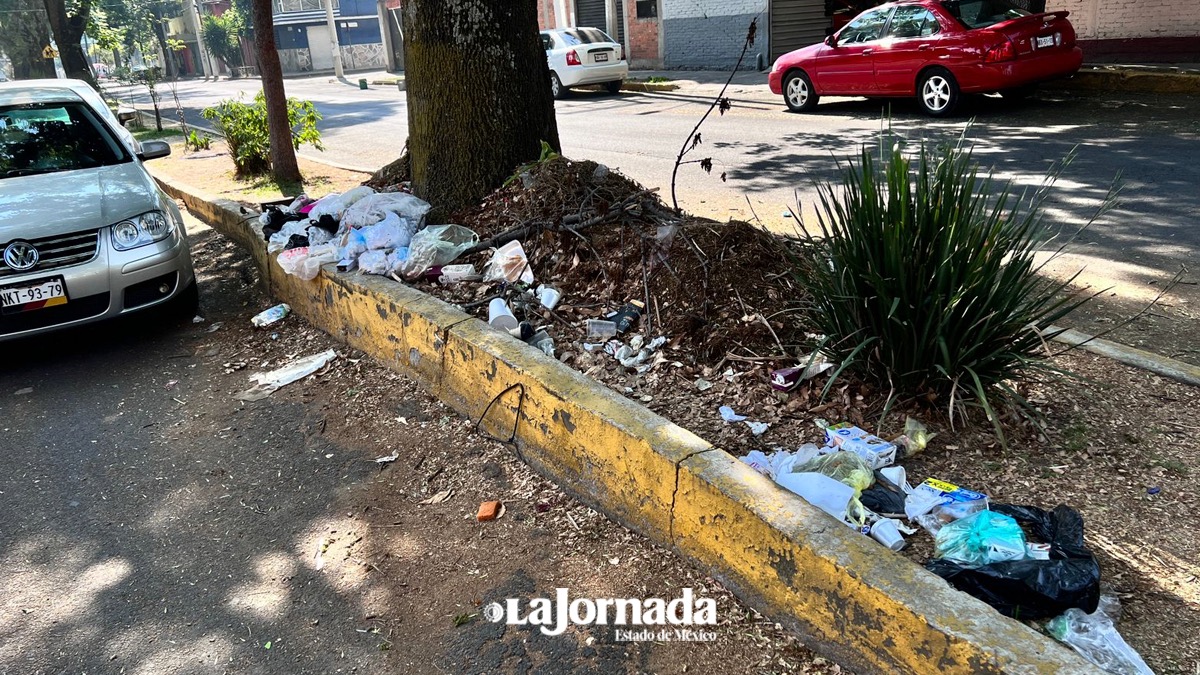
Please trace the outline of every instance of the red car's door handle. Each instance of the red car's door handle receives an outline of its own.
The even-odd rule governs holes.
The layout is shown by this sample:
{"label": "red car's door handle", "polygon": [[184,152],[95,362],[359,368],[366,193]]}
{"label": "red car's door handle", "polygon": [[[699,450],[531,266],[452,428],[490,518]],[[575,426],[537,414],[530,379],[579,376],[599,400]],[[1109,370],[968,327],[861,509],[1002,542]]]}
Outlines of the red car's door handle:
{"label": "red car's door handle", "polygon": [[869,48],[867,48],[862,50],[861,54],[865,56],[869,56],[873,53],[873,49]]}
{"label": "red car's door handle", "polygon": [[917,48],[921,51],[929,51],[931,48],[931,46],[927,44],[922,44]]}

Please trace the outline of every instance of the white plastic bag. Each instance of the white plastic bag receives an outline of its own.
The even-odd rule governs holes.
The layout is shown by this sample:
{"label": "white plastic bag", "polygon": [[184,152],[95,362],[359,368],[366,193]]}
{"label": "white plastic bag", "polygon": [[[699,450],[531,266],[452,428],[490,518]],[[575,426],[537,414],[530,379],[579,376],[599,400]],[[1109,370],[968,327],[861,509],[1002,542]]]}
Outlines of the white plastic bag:
{"label": "white plastic bag", "polygon": [[407,219],[413,228],[410,233],[420,228],[426,215],[432,208],[430,204],[410,194],[409,193],[381,193],[365,196],[346,209],[341,218],[342,224],[354,227],[362,227],[380,222],[390,212]]}
{"label": "white plastic bag", "polygon": [[806,501],[841,521],[847,521],[851,501],[855,499],[856,493],[854,488],[824,474],[813,472],[790,473],[779,476],[776,481],[781,486],[803,497]]}
{"label": "white plastic bag", "polygon": [[347,209],[363,198],[375,194],[375,190],[368,186],[358,186],[347,191],[341,194],[341,200]]}
{"label": "white plastic bag", "polygon": [[336,357],[335,351],[331,349],[326,351],[296,360],[281,368],[265,373],[255,373],[249,377],[255,386],[239,394],[237,398],[244,401],[255,401],[265,398],[281,387],[308,376],[320,369]]}
{"label": "white plastic bag", "polygon": [[478,243],[478,236],[470,229],[457,225],[440,225],[429,227],[419,231],[413,236],[409,246],[409,256],[402,266],[402,274],[408,278],[415,278],[430,268],[451,263],[463,252]]}
{"label": "white plastic bag", "polygon": [[381,250],[369,250],[359,256],[358,261],[358,267],[360,271],[365,274],[384,275],[390,270],[387,251]]}
{"label": "white plastic bag", "polygon": [[296,273],[298,277],[304,280],[313,280],[319,273],[322,265],[337,261],[337,247],[327,243],[309,247],[309,254],[301,263]]}
{"label": "white plastic bag", "polygon": [[329,242],[333,239],[333,235],[326,230],[316,226],[311,226],[306,229],[305,233],[309,240],[310,246],[325,244]]}
{"label": "white plastic bag", "polygon": [[407,247],[411,240],[411,235],[405,220],[394,213],[388,212],[383,220],[377,224],[361,228],[361,232],[368,249],[391,249],[399,247]]}
{"label": "white plastic bag", "polygon": [[1108,672],[1118,675],[1155,675],[1137,652],[1128,645],[1115,627],[1114,622],[1119,612],[1119,602],[1114,596],[1103,595],[1095,613],[1088,614],[1077,608],[1072,608],[1049,622],[1047,628],[1052,636],[1070,646],[1087,660]]}
{"label": "white plastic bag", "polygon": [[267,247],[268,253],[272,254],[282,251],[292,236],[297,234],[304,235],[307,229],[311,224],[308,220],[287,222],[281,230],[270,237]]}
{"label": "white plastic bag", "polygon": [[308,214],[311,219],[317,220],[324,215],[328,215],[340,220],[346,208],[346,204],[338,193],[332,193],[316,201],[313,205]]}
{"label": "white plastic bag", "polygon": [[515,282],[520,281],[530,286],[534,281],[534,276],[529,264],[525,251],[519,241],[511,241],[496,250],[485,269],[484,276],[484,282],[495,282],[502,281]]}
{"label": "white plastic bag", "polygon": [[409,255],[409,249],[405,246],[394,250],[388,254],[387,259],[389,272],[398,274]]}

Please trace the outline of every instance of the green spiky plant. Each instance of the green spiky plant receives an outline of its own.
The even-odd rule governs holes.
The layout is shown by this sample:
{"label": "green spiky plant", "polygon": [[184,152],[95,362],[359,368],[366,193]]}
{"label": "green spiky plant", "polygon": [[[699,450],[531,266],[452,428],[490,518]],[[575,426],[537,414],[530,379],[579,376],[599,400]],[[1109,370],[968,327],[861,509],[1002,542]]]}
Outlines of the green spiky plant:
{"label": "green spiky plant", "polygon": [[[1054,183],[1073,155],[1051,169],[1042,185],[1030,194],[1015,195],[1010,184],[997,184],[991,172],[980,172],[964,137],[931,151],[923,145],[909,158],[897,143],[887,150],[881,143],[878,160],[866,146],[856,160],[842,166],[841,182],[819,185],[818,232],[806,234],[809,254],[797,261],[796,276],[813,298],[806,312],[812,327],[826,336],[819,347],[839,365],[830,385],[847,369],[880,382],[890,394],[883,414],[896,396],[921,397],[947,404],[951,422],[969,406],[981,407],[1004,443],[998,410],[1004,403],[1030,414],[1033,408],[1018,393],[1015,382],[1037,372],[1059,372],[1043,358],[1048,336],[1044,331],[1090,298],[1065,293],[1075,277],[1058,283],[1038,274],[1042,266],[1062,253],[1064,244],[1052,250],[1054,235],[1042,218],[1042,208]],[[1091,222],[1115,205],[1115,186]],[[1037,262],[1049,250],[1048,259]]]}

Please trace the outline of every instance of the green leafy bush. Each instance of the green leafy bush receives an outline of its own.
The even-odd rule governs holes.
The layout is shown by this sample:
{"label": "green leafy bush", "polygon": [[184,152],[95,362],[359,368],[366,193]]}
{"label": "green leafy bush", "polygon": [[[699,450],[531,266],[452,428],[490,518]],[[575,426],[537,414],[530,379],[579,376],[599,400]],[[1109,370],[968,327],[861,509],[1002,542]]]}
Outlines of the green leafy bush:
{"label": "green leafy bush", "polygon": [[207,150],[211,148],[211,137],[206,134],[200,134],[193,129],[185,139],[185,148],[196,151],[203,150]]}
{"label": "green leafy bush", "polygon": [[[270,138],[265,99],[260,91],[249,105],[239,99],[222,101],[213,107],[204,109],[201,116],[215,123],[219,132],[226,137],[238,176],[247,176],[265,173],[270,169]],[[294,149],[306,144],[323,151],[317,124],[322,118],[315,105],[309,101],[287,98],[288,116]]]}
{"label": "green leafy bush", "polygon": [[808,237],[810,256],[800,259],[797,277],[813,297],[806,317],[826,336],[822,349],[846,368],[878,381],[895,395],[921,396],[947,404],[952,418],[966,404],[981,406],[1000,433],[995,403],[1007,402],[1029,411],[1012,382],[1032,369],[1054,370],[1039,357],[1046,343],[1039,332],[1087,301],[1064,293],[1070,282],[1055,283],[1039,275],[1038,257],[1054,237],[1041,218],[1041,207],[1064,163],[1054,169],[1034,195],[1014,195],[1009,185],[996,185],[990,173],[982,174],[961,142],[931,151],[924,147],[911,159],[897,145],[877,159],[865,147],[857,161],[843,167],[841,184],[821,184],[818,214],[821,234]]}
{"label": "green leafy bush", "polygon": [[228,9],[220,16],[210,15],[204,16],[201,22],[201,31],[204,44],[211,54],[220,58],[229,66],[232,72],[237,73],[236,68],[243,65],[240,37],[247,34],[246,21],[237,8]]}

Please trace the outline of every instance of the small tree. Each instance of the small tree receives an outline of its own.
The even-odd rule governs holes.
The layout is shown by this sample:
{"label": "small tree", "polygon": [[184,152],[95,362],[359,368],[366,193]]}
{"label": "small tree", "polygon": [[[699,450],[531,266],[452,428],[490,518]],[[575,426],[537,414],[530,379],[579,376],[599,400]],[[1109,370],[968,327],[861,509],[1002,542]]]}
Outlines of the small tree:
{"label": "small tree", "polygon": [[[270,133],[269,109],[265,100],[264,93],[259,92],[251,104],[238,100],[226,100],[213,107],[202,110],[202,117],[214,121],[218,130],[226,137],[238,176],[262,175],[273,169],[274,141]],[[294,159],[294,150],[307,143],[319,150],[323,149],[316,123],[322,118],[313,103],[296,99],[287,99],[287,145]],[[279,183],[300,182],[298,171],[295,178],[281,178],[272,171]]]}
{"label": "small tree", "polygon": [[240,38],[247,32],[244,18],[236,8],[227,9],[221,16],[205,16],[202,21],[202,38],[206,47],[211,54],[223,60],[230,69],[236,68],[244,65],[242,55]]}

